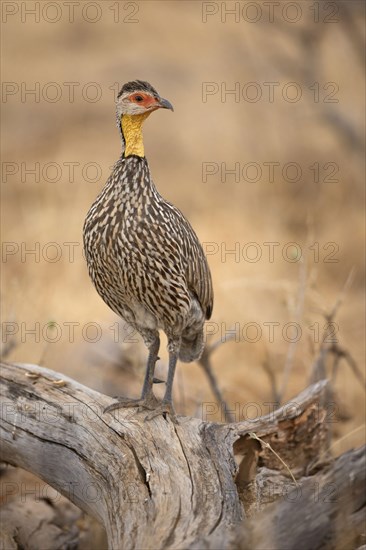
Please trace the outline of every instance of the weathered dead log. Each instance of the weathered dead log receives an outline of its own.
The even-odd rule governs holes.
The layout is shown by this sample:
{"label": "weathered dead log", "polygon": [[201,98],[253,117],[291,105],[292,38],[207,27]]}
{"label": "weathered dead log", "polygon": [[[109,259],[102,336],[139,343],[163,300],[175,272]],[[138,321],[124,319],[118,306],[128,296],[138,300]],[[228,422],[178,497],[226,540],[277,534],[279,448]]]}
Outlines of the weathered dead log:
{"label": "weathered dead log", "polygon": [[[274,499],[265,497],[266,490],[252,490],[258,474],[263,468],[275,470],[288,484],[292,483],[287,468],[302,477],[321,456],[326,457],[328,412],[322,405],[326,382],[322,381],[308,388],[289,404],[265,416],[249,421],[227,424],[219,424],[181,416],[179,426],[161,417],[144,423],[144,414],[132,409],[121,409],[110,414],[103,414],[104,408],[111,403],[111,399],[55,372],[33,365],[2,364],[1,369],[1,460],[30,471],[48,483],[86,512],[97,518],[105,527],[110,548],[192,548],[206,540],[209,548],[221,547],[214,541],[227,541],[246,515]],[[270,445],[286,464],[282,462],[263,442]],[[238,467],[234,454],[243,459]]]}
{"label": "weathered dead log", "polygon": [[260,491],[262,483],[268,483],[267,492],[275,486],[278,493],[276,501],[261,512],[223,534],[215,534],[197,541],[191,546],[191,550],[210,550],[214,549],[239,550],[364,550],[365,532],[365,491],[366,471],[365,448],[347,452],[315,475],[303,478],[294,486],[281,480],[281,475],[273,471],[259,471],[257,482]]}
{"label": "weathered dead log", "polygon": [[273,548],[284,550],[300,550],[317,549],[340,550],[356,548],[365,541],[365,522],[366,500],[365,489],[366,473],[365,448],[346,453],[315,475],[302,478],[297,487],[287,488],[281,499],[272,504],[262,513],[251,520],[250,525],[246,525],[246,533],[250,533],[250,548],[257,549],[268,548],[268,541],[271,540]]}

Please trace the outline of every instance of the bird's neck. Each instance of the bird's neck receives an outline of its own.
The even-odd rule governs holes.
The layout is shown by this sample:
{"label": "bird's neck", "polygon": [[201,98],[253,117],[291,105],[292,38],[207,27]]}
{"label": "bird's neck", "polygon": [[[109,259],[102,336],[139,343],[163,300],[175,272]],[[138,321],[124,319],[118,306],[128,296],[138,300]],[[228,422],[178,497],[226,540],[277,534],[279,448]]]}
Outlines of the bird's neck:
{"label": "bird's neck", "polygon": [[135,155],[140,157],[144,157],[144,148],[142,130],[142,125],[145,119],[149,116],[150,112],[137,115],[122,115],[121,120],[121,126],[122,134],[125,145],[124,156],[127,157],[131,155]]}

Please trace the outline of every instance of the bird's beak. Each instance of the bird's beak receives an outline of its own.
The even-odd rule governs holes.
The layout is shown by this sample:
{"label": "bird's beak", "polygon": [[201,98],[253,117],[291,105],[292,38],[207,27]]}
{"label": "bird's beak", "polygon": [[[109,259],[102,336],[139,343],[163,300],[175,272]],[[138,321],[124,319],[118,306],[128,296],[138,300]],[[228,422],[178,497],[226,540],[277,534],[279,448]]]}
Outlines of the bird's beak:
{"label": "bird's beak", "polygon": [[159,101],[159,107],[167,109],[174,111],[174,109],[171,103],[166,99],[160,98]]}

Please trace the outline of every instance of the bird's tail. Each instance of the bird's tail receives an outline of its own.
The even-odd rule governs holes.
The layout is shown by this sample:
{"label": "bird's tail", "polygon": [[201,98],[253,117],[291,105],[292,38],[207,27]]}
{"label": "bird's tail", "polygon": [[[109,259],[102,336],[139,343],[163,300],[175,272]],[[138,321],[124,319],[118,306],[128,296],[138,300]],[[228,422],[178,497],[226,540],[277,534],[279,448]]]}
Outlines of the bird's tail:
{"label": "bird's tail", "polygon": [[202,327],[198,332],[196,331],[189,331],[183,332],[180,350],[179,353],[179,359],[183,362],[187,363],[199,359],[203,351],[204,345],[204,336]]}

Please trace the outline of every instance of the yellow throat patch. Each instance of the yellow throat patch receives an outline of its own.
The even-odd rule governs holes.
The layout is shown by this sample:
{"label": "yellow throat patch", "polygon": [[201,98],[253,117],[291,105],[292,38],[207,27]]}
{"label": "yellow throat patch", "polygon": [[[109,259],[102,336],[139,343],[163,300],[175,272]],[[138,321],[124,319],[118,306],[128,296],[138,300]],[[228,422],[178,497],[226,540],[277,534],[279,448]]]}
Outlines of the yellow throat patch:
{"label": "yellow throat patch", "polygon": [[121,125],[123,134],[125,141],[125,157],[132,155],[136,155],[140,157],[144,157],[144,149],[142,131],[142,124],[146,118],[151,114],[149,112],[138,115],[123,115],[121,118]]}

